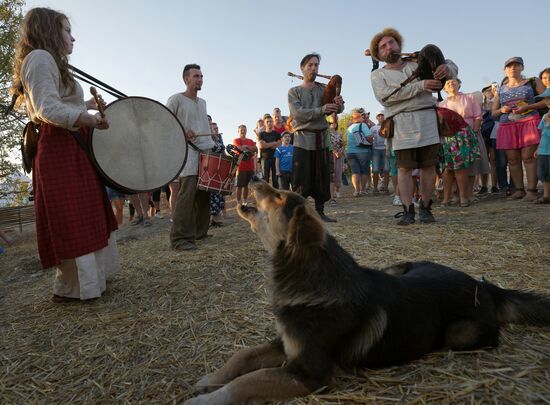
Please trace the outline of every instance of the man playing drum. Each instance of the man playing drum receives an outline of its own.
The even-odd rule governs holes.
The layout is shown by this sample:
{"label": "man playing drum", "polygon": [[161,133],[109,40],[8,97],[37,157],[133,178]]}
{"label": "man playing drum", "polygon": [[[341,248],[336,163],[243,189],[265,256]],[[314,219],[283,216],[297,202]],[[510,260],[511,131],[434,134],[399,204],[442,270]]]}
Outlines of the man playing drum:
{"label": "man playing drum", "polygon": [[[210,221],[210,192],[197,190],[199,153],[195,148],[191,147],[188,151],[187,161],[179,177],[180,187],[173,213],[173,223],[170,235],[171,248],[182,251],[198,249],[194,241],[206,237]],[[206,101],[196,96],[203,84],[203,76],[199,65],[189,64],[184,67],[183,74],[183,80],[186,86],[185,92],[175,94],[168,99],[167,106],[177,117],[183,126],[188,140],[192,141],[200,150],[209,150],[214,146],[213,139],[209,136],[195,137],[200,133],[210,133],[210,128],[207,116]]]}

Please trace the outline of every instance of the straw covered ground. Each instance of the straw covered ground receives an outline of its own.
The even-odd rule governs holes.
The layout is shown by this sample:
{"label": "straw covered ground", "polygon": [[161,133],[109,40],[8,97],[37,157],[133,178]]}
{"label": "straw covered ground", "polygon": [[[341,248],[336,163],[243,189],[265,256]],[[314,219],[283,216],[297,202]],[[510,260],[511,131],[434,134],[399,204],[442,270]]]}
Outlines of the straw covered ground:
{"label": "straw covered ground", "polygon": [[[43,273],[39,267],[32,227],[19,234],[17,242],[0,257],[0,404],[41,404],[180,403],[192,395],[192,386],[202,375],[219,367],[235,351],[273,337],[274,325],[265,290],[266,253],[247,225],[235,216],[234,199],[229,199],[226,226],[211,230],[213,237],[199,243],[199,251],[180,253],[170,250],[168,243],[169,219],[155,220],[151,228],[125,226],[118,232],[123,271],[110,283],[105,297],[92,302],[75,304],[54,304],[50,302],[53,272]],[[329,225],[330,231],[361,264],[376,267],[404,260],[430,260],[460,269],[477,278],[483,276],[502,287],[532,289],[550,294],[550,211],[549,207],[490,197],[468,208],[435,209],[436,225],[394,226],[393,214],[398,211],[388,196],[352,198],[348,189],[336,208],[327,209],[328,214],[338,219],[338,223]],[[296,404],[374,403],[379,404],[505,404],[550,403],[550,327],[506,326],[503,331],[499,348],[469,352],[444,352],[431,354],[405,365],[378,370],[357,370],[352,374],[337,376],[333,385],[305,398],[290,402]]]}

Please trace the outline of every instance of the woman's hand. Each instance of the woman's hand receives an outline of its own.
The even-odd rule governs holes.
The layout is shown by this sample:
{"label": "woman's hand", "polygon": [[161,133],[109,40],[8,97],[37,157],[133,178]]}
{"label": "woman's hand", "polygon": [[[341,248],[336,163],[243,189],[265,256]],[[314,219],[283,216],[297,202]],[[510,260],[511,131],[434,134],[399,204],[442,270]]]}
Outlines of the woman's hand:
{"label": "woman's hand", "polygon": [[531,110],[531,106],[529,105],[523,105],[512,109],[512,112],[515,114],[521,114],[529,110]]}
{"label": "woman's hand", "polygon": [[[87,110],[93,110],[97,111],[99,110],[99,106],[98,106],[96,101],[93,97],[91,98],[85,102]],[[104,109],[106,108],[106,104],[101,95],[99,93],[98,96],[99,101],[101,104],[102,109]]]}
{"label": "woman's hand", "polygon": [[435,80],[442,80],[448,77],[449,73],[449,69],[447,64],[440,64],[436,69],[433,75]]}
{"label": "woman's hand", "polygon": [[442,89],[443,87],[442,82],[438,80],[434,80],[428,79],[423,81],[424,90],[431,93],[436,92]]}
{"label": "woman's hand", "polygon": [[500,112],[503,114],[508,114],[512,112],[512,108],[509,106],[503,106],[500,108]]}
{"label": "woman's hand", "polygon": [[78,127],[90,127],[100,129],[109,129],[109,123],[106,118],[102,118],[100,114],[98,113],[94,115],[90,114],[86,112],[82,112],[74,125]]}

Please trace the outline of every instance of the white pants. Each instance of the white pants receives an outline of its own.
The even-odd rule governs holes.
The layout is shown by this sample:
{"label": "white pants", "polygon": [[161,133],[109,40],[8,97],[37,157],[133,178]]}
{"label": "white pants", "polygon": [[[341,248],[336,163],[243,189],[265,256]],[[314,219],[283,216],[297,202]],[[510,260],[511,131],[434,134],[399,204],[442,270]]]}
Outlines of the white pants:
{"label": "white pants", "polygon": [[116,274],[120,271],[120,265],[116,239],[116,230],[110,236],[106,247],[97,251],[69,260],[63,260],[60,266],[56,268],[56,275],[53,287],[53,293],[56,295],[84,300],[100,297],[106,289],[106,280]]}

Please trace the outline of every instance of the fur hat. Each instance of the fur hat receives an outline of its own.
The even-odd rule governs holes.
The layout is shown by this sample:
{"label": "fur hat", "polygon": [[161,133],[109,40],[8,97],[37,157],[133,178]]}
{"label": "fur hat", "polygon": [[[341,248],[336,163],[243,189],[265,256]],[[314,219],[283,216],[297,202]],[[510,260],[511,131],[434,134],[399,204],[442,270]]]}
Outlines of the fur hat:
{"label": "fur hat", "polygon": [[380,41],[383,37],[389,36],[394,38],[401,48],[403,44],[403,39],[400,33],[396,29],[389,27],[387,27],[373,37],[370,44],[370,51],[373,58],[377,60],[380,60],[378,53],[379,49],[378,50],[378,45]]}

